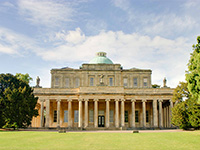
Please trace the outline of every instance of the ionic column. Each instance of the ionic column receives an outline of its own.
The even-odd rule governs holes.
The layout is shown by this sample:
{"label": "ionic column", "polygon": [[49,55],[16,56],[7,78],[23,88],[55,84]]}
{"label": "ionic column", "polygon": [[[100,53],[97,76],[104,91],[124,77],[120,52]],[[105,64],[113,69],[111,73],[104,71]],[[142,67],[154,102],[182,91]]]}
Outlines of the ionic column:
{"label": "ionic column", "polygon": [[48,99],[46,99],[46,120],[45,127],[49,127],[50,117],[50,100]]}
{"label": "ionic column", "polygon": [[168,100],[170,101],[169,112],[169,124],[170,126],[168,127],[172,127],[171,121],[172,113],[173,104],[172,100]]}
{"label": "ionic column", "polygon": [[164,107],[163,110],[163,115],[164,125],[163,125],[165,129],[166,127],[166,107]]}
{"label": "ionic column", "polygon": [[143,128],[146,128],[146,100],[142,100],[142,104],[143,116]]}
{"label": "ionic column", "polygon": [[79,114],[78,127],[82,127],[82,99],[78,99],[79,103]]}
{"label": "ionic column", "polygon": [[119,126],[119,99],[115,99],[115,127],[118,128]]}
{"label": "ionic column", "polygon": [[109,119],[110,121],[109,116],[109,112],[110,110],[109,105],[110,99],[106,99],[105,102],[106,100],[106,128],[109,128],[109,121],[110,123]]}
{"label": "ionic column", "polygon": [[71,128],[72,126],[72,100],[70,97],[68,100],[68,128]]}
{"label": "ionic column", "polygon": [[85,103],[85,128],[88,127],[88,102],[89,100],[88,99],[84,99]]}
{"label": "ionic column", "polygon": [[131,122],[132,120],[131,124],[131,127],[134,128],[135,128],[135,104],[136,100],[135,99],[131,99],[132,105],[132,115],[131,115],[132,117]]}
{"label": "ionic column", "polygon": [[40,127],[43,127],[44,119],[44,100],[40,100],[41,104],[41,112],[40,123]]}
{"label": "ionic column", "polygon": [[60,128],[60,105],[61,99],[57,99],[57,127]]}
{"label": "ionic column", "polygon": [[161,98],[159,101],[159,127],[162,128],[163,128],[163,119],[162,108],[162,104],[163,100]]}
{"label": "ionic column", "polygon": [[98,126],[98,99],[94,99],[94,127],[97,128]]}
{"label": "ionic column", "polygon": [[158,117],[157,104],[157,99],[154,99],[153,102],[153,124],[154,128],[157,128],[158,126]]}
{"label": "ionic column", "polygon": [[169,106],[167,106],[166,111],[167,121],[166,125],[167,123],[166,127],[169,127]]}
{"label": "ionic column", "polygon": [[124,105],[125,99],[121,99],[121,127],[124,127]]}

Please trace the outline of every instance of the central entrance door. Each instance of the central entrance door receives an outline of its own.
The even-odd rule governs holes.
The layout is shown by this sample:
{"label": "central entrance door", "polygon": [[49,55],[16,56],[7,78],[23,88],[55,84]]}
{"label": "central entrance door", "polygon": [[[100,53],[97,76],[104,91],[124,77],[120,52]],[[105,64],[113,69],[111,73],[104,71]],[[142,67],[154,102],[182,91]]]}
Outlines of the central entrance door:
{"label": "central entrance door", "polygon": [[105,121],[105,117],[103,116],[98,116],[98,127],[104,127]]}

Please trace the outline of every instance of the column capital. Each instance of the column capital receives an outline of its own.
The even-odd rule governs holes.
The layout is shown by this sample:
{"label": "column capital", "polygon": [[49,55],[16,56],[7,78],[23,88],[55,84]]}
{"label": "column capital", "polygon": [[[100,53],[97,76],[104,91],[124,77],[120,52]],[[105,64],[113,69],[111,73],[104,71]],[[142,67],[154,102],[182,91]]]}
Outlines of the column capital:
{"label": "column capital", "polygon": [[79,102],[84,100],[81,98],[78,99]]}
{"label": "column capital", "polygon": [[84,98],[84,101],[89,101],[89,99],[88,98]]}
{"label": "column capital", "polygon": [[44,99],[40,99],[40,102],[44,102],[46,100]]}
{"label": "column capital", "polygon": [[136,102],[136,99],[132,98],[131,101],[132,102]]}
{"label": "column capital", "polygon": [[110,101],[110,99],[108,98],[106,98],[105,101]]}
{"label": "column capital", "polygon": [[121,101],[125,102],[125,100],[126,99],[122,98]]}
{"label": "column capital", "polygon": [[163,102],[163,99],[159,99],[159,102]]}
{"label": "column capital", "polygon": [[169,102],[172,103],[173,103],[172,99],[169,99]]}
{"label": "column capital", "polygon": [[142,99],[142,102],[147,102],[147,100],[146,99]]}
{"label": "column capital", "polygon": [[72,102],[72,99],[70,98],[67,99],[68,102]]}
{"label": "column capital", "polygon": [[59,98],[55,101],[60,102],[61,102],[61,99]]}
{"label": "column capital", "polygon": [[117,98],[113,101],[119,101],[119,98]]}
{"label": "column capital", "polygon": [[98,100],[100,99],[96,98],[92,101],[100,101]]}

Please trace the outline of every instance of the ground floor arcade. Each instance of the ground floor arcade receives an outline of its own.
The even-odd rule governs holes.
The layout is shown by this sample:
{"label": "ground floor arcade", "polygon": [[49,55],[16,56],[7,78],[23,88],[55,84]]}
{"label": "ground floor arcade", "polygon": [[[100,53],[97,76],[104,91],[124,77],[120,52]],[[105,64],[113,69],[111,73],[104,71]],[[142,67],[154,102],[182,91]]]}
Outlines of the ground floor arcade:
{"label": "ground floor arcade", "polygon": [[45,127],[49,128],[53,127],[80,128],[117,128],[115,129],[122,127],[122,129],[135,128],[171,128],[171,108],[174,106],[170,98],[156,97],[149,98],[145,97],[133,97],[129,98],[123,97],[112,97],[108,98],[96,97],[75,97],[53,96],[51,97],[39,97],[38,106],[39,116],[32,119],[32,127]]}

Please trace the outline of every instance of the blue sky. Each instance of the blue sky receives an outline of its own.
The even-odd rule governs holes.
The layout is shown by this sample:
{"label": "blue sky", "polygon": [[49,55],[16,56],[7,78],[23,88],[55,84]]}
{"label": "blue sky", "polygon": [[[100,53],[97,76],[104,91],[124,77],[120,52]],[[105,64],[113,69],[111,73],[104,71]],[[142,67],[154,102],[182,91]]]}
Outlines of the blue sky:
{"label": "blue sky", "polygon": [[96,52],[105,51],[110,59],[115,63],[120,63],[125,68],[137,68],[152,69],[152,83],[162,85],[162,81],[165,76],[168,80],[167,85],[175,88],[179,81],[184,81],[185,77],[185,72],[190,55],[192,51],[192,45],[196,43],[197,36],[200,35],[200,10],[198,7],[200,4],[200,0],[0,0],[0,57],[1,61],[0,66],[1,73],[29,73],[34,79],[30,85],[35,85],[35,80],[38,75],[41,79],[41,85],[44,87],[50,87],[50,69],[55,68],[70,67],[79,68],[82,63],[87,63],[94,57]]}

